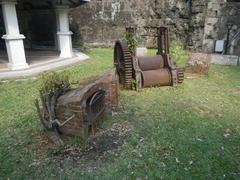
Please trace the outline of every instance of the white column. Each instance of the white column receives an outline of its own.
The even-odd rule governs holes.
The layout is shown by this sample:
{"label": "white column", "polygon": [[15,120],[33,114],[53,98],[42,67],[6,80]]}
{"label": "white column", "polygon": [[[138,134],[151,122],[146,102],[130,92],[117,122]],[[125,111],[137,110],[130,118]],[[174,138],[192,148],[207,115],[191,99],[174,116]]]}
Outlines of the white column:
{"label": "white column", "polygon": [[73,33],[70,31],[69,26],[69,20],[68,16],[69,8],[68,6],[59,5],[61,6],[56,6],[57,22],[57,26],[58,44],[60,52],[60,57],[68,58],[73,56],[72,47],[72,41],[71,37]]}
{"label": "white column", "polygon": [[16,0],[0,0],[0,4],[2,5],[2,9],[5,27],[6,31],[6,35],[3,35],[2,39],[5,39],[7,50],[9,62],[9,68],[13,70],[15,70],[24,69],[29,67],[27,63],[26,64],[26,59],[24,47],[23,40],[26,37],[24,35],[20,34],[19,29],[17,16],[15,4],[16,6]]}

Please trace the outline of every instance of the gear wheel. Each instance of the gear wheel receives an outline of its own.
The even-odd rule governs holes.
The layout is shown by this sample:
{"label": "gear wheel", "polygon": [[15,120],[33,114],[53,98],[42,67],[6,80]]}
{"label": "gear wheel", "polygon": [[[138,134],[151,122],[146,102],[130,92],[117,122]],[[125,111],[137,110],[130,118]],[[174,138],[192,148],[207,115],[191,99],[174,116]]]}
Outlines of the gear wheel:
{"label": "gear wheel", "polygon": [[115,44],[114,51],[114,63],[116,67],[118,75],[119,75],[120,84],[122,84],[125,88],[130,89],[131,87],[131,82],[134,76],[133,75],[133,64],[132,60],[133,60],[132,56],[128,48],[127,42],[118,40]]}
{"label": "gear wheel", "polygon": [[183,68],[177,68],[178,84],[179,82],[179,84],[183,83],[184,79],[184,75],[185,69]]}

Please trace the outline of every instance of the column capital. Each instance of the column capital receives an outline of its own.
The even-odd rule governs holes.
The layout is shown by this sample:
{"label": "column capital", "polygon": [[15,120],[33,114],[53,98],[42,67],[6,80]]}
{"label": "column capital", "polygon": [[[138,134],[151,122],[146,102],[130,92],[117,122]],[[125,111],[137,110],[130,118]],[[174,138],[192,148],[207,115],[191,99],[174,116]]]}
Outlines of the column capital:
{"label": "column capital", "polygon": [[0,0],[0,4],[4,5],[5,4],[11,4],[16,5],[17,4],[17,0]]}
{"label": "column capital", "polygon": [[7,35],[4,35],[3,34],[2,39],[9,40],[21,40],[25,39],[25,36],[21,34],[11,35],[5,34]]}

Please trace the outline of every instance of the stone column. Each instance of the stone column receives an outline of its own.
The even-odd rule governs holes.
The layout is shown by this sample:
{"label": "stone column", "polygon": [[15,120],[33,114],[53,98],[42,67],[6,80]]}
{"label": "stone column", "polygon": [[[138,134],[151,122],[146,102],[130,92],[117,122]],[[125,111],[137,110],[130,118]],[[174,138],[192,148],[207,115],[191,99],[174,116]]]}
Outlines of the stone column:
{"label": "stone column", "polygon": [[71,37],[73,33],[70,31],[69,26],[69,20],[68,16],[69,8],[68,6],[61,5],[57,5],[59,6],[56,6],[57,24],[57,28],[58,44],[60,52],[60,57],[67,58],[71,57],[73,56],[72,49],[72,41]]}
{"label": "stone column", "polygon": [[16,6],[16,0],[0,0],[0,4],[2,5],[2,9],[4,20],[5,27],[6,31],[6,35],[3,35],[2,39],[5,39],[7,50],[8,57],[9,61],[9,65],[8,65],[10,69],[15,70],[24,69],[29,67],[27,63],[26,62],[25,50],[24,48],[23,39],[25,39],[25,35],[20,34],[19,29],[17,16],[15,4]]}

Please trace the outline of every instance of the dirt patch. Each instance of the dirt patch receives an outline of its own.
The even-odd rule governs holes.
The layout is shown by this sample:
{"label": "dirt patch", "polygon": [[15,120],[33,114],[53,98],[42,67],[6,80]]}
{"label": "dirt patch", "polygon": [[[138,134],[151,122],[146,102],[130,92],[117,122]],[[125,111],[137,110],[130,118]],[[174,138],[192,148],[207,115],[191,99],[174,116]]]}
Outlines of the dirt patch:
{"label": "dirt patch", "polygon": [[111,128],[98,134],[94,136],[90,139],[89,148],[85,149],[83,153],[84,156],[91,159],[95,159],[99,157],[101,158],[109,151],[116,149],[124,144],[126,144],[126,138],[131,134],[129,133],[133,130],[133,126],[128,122],[126,121],[122,123],[116,123],[111,126]]}
{"label": "dirt patch", "polygon": [[71,159],[76,162],[81,159],[90,160],[103,160],[107,159],[108,155],[111,154],[117,156],[113,151],[117,149],[122,145],[126,144],[126,139],[130,136],[130,132],[133,130],[133,126],[129,122],[125,121],[120,123],[115,123],[109,128],[105,130],[97,132],[96,134],[90,137],[87,144],[84,148],[73,145],[66,144],[60,147],[57,147],[46,138],[48,137],[43,134],[36,136],[37,143],[35,144],[33,149],[36,153],[36,158],[38,162],[37,164],[41,164],[48,160],[53,160],[55,161],[67,159]]}

